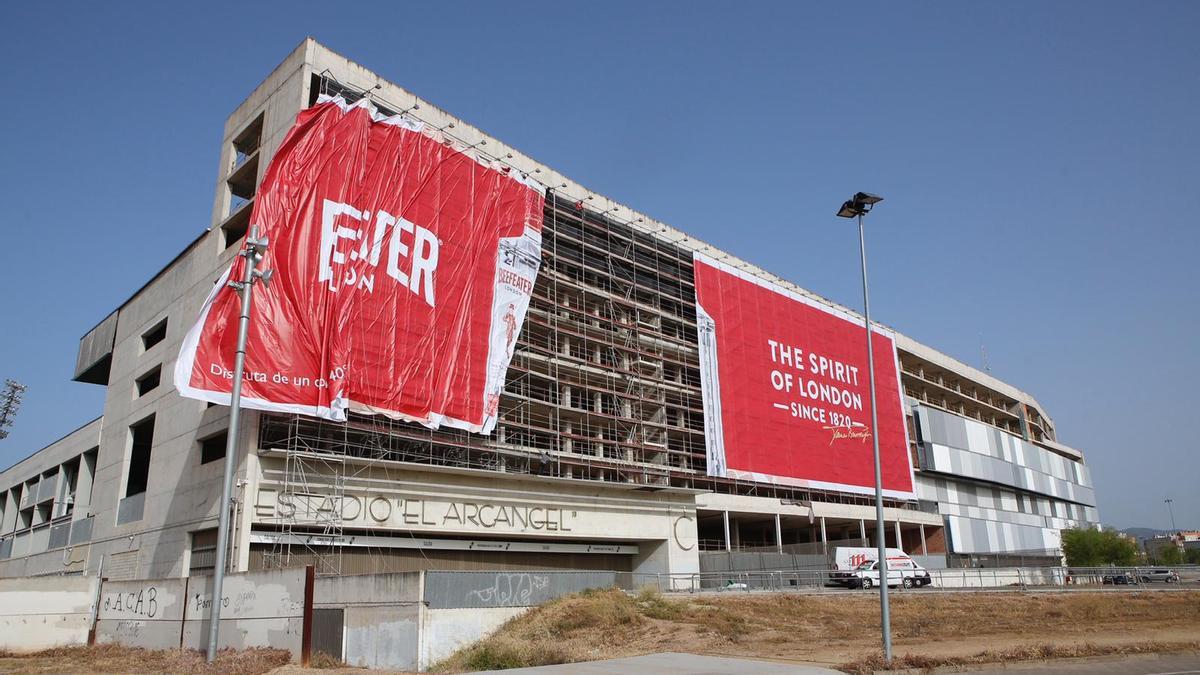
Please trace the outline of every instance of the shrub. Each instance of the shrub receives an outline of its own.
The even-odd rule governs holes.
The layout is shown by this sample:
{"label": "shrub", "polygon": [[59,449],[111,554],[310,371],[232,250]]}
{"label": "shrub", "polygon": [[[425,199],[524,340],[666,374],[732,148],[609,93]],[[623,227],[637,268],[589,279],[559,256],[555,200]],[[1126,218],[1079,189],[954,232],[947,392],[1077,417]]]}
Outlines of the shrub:
{"label": "shrub", "polygon": [[642,615],[653,619],[664,620],[677,620],[685,614],[686,601],[671,600],[665,597],[658,589],[651,587],[644,587],[639,592],[636,598],[638,608]]}

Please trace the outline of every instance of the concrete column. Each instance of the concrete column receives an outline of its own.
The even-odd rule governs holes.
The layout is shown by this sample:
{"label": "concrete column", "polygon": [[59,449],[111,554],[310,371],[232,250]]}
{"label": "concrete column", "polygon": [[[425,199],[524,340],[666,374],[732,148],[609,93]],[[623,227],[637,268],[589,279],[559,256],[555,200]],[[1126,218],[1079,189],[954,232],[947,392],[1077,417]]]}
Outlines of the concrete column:
{"label": "concrete column", "polygon": [[76,484],[76,490],[73,509],[73,521],[85,519],[90,510],[95,475],[97,455],[86,453],[81,457]]}
{"label": "concrete column", "polygon": [[728,553],[731,549],[730,536],[730,528],[729,515],[728,511],[724,511],[723,514],[725,549]]}
{"label": "concrete column", "polygon": [[927,550],[925,532],[923,524],[920,524],[919,527],[921,543],[921,549],[922,555],[928,555]]}
{"label": "concrete column", "polygon": [[825,517],[820,517],[820,531],[821,535],[822,551],[824,555],[828,555],[828,546],[826,524]]}
{"label": "concrete column", "polygon": [[863,541],[863,546],[869,546],[869,541],[866,532],[865,521],[860,519],[859,523],[860,527],[860,537]]}
{"label": "concrete column", "polygon": [[70,486],[68,483],[68,477],[65,464],[60,464],[57,468],[57,474],[56,492],[53,498],[51,509],[51,518],[57,518],[64,514],[66,510],[66,498],[70,491]]}
{"label": "concrete column", "polygon": [[0,499],[5,500],[5,507],[3,511],[3,518],[0,522],[0,534],[7,534],[15,530],[16,521],[19,509],[19,502],[16,494],[12,489],[4,490],[3,496]]}
{"label": "concrete column", "polygon": [[781,519],[780,514],[776,513],[774,518],[775,522],[775,537],[778,553],[783,553]]}
{"label": "concrete column", "polygon": [[902,542],[900,525],[899,521],[894,521],[894,532],[896,543],[896,548],[902,550],[903,550],[903,542]]}
{"label": "concrete column", "polygon": [[693,589],[694,578],[682,575],[699,573],[699,559],[694,518],[689,516],[672,527],[673,533],[667,540],[643,541],[639,543],[639,552],[633,559],[633,573],[638,574],[676,574],[681,576],[673,578],[664,577],[650,578],[651,583],[657,580],[664,590],[678,590]]}

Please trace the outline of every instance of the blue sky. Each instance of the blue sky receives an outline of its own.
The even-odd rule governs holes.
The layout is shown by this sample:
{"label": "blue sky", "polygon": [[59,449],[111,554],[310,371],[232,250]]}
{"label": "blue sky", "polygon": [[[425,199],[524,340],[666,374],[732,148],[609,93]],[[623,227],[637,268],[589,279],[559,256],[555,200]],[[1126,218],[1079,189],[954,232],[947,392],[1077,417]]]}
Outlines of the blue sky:
{"label": "blue sky", "polygon": [[873,313],[880,321],[977,367],[984,344],[992,373],[1035,395],[1055,419],[1061,441],[1087,452],[1106,524],[1169,527],[1164,498],[1172,497],[1179,526],[1200,527],[1200,458],[1193,428],[1200,360],[1196,353],[1200,286],[1195,271],[1200,141],[1200,4],[1187,2],[585,3],[130,3],[4,3],[0,8],[0,48],[9,100],[0,110],[0,197],[4,205],[0,266],[7,280],[0,323],[0,373],[30,387],[10,437],[0,441],[0,466],[7,466],[101,413],[103,389],[70,381],[79,339],[209,224],[224,117],[307,34],[596,190],[851,307],[861,307],[855,231],[833,212],[856,189],[886,197],[868,221]]}

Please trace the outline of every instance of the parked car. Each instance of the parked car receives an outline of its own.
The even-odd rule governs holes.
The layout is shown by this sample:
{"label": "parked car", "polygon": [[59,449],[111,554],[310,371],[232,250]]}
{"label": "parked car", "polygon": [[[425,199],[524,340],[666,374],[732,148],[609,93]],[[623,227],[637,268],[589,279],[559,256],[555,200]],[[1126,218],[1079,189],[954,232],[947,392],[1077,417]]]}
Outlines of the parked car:
{"label": "parked car", "polygon": [[1129,585],[1136,584],[1137,580],[1135,576],[1132,572],[1121,571],[1103,575],[1103,584],[1120,585]]}
{"label": "parked car", "polygon": [[[931,584],[932,580],[928,571],[909,559],[904,561],[888,561],[887,579],[889,586],[902,586],[906,588],[918,587]],[[877,561],[867,561],[851,572],[836,573],[833,582],[853,588],[869,589],[879,584],[879,573]]]}
{"label": "parked car", "polygon": [[1169,569],[1154,569],[1150,570],[1139,570],[1139,576],[1142,583],[1160,582],[1169,583],[1176,583],[1180,581],[1178,573]]}

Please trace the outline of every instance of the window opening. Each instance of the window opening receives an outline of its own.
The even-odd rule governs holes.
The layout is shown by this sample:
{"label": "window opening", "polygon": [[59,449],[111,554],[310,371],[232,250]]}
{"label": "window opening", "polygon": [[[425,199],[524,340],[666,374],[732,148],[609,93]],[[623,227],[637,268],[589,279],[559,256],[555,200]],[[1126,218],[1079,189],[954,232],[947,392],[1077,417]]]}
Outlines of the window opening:
{"label": "window opening", "polygon": [[154,415],[130,427],[131,448],[129,468],[125,493],[126,497],[144,493],[147,487],[155,420]]}

